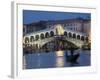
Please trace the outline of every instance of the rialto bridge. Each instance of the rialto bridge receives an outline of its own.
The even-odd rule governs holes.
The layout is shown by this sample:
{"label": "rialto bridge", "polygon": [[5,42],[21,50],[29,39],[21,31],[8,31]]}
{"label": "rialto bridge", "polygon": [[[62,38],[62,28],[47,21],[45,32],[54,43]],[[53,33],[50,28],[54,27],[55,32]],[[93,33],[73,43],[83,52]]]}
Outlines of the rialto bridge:
{"label": "rialto bridge", "polygon": [[23,37],[23,44],[29,46],[33,45],[37,45],[38,47],[39,48],[43,46],[45,44],[49,42],[54,40],[56,36],[60,36],[61,35],[65,36],[65,40],[67,40],[67,41],[72,43],[76,45],[77,47],[81,47],[82,45],[88,41],[88,36],[84,33],[72,31],[73,30],[63,29],[64,28],[60,25],[56,25],[56,27],[52,29],[48,29],[42,30],[35,32],[27,34]]}

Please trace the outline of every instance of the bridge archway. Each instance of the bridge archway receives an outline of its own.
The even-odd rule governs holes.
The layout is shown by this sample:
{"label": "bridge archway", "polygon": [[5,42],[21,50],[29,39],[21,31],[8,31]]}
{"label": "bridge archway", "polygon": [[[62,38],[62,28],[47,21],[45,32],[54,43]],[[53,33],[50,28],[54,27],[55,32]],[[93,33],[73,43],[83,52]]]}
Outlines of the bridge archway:
{"label": "bridge archway", "polygon": [[59,43],[59,45],[55,39],[53,40],[52,40],[46,43],[41,46],[41,49],[45,49],[44,48],[48,50],[55,50],[53,49],[57,50],[62,49],[62,50],[69,49],[72,47],[75,48],[79,48],[79,46],[78,46],[74,43],[71,42],[67,40],[65,40],[61,42],[62,44]]}
{"label": "bridge archway", "polygon": [[48,32],[45,33],[45,38],[48,38],[50,36]]}
{"label": "bridge archway", "polygon": [[67,36],[68,36],[67,32],[65,30],[64,35]]}
{"label": "bridge archway", "polygon": [[80,39],[80,35],[77,35],[77,39]]}
{"label": "bridge archway", "polygon": [[45,37],[43,33],[40,34],[40,39],[44,39]]}
{"label": "bridge archway", "polygon": [[81,36],[81,40],[84,41],[84,36]]}
{"label": "bridge archway", "polygon": [[69,37],[72,37],[72,33],[69,32],[68,35],[69,33]]}
{"label": "bridge archway", "polygon": [[36,35],[35,38],[35,40],[39,40],[39,35]]}
{"label": "bridge archway", "polygon": [[74,32],[73,37],[74,38],[76,38],[76,34]]}
{"label": "bridge archway", "polygon": [[25,37],[25,43],[29,43],[29,38],[27,37]]}
{"label": "bridge archway", "polygon": [[33,42],[34,40],[34,36],[30,36],[30,42]]}
{"label": "bridge archway", "polygon": [[54,36],[54,32],[52,31],[50,31],[50,37],[53,37]]}

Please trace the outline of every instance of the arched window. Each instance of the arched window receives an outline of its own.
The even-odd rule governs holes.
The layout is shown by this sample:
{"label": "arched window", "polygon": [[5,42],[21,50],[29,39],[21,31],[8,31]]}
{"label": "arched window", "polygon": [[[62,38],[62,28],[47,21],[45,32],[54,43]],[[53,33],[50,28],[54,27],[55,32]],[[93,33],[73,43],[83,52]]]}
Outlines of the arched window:
{"label": "arched window", "polygon": [[43,32],[40,36],[41,39],[44,39],[44,35]]}
{"label": "arched window", "polygon": [[69,33],[69,37],[72,37],[72,35],[73,34]]}
{"label": "arched window", "polygon": [[29,38],[27,36],[25,39],[25,43],[29,43]]}
{"label": "arched window", "polygon": [[34,36],[30,36],[30,42],[33,42],[34,40]]}
{"label": "arched window", "polygon": [[39,40],[39,35],[36,35],[35,38],[35,40]]}
{"label": "arched window", "polygon": [[76,34],[73,34],[73,38],[76,38]]}
{"label": "arched window", "polygon": [[47,31],[45,34],[45,38],[48,38],[49,37],[49,33]]}
{"label": "arched window", "polygon": [[67,32],[65,30],[64,35],[67,36]]}
{"label": "arched window", "polygon": [[81,40],[84,41],[84,36],[81,36]]}
{"label": "arched window", "polygon": [[80,35],[77,35],[77,39],[80,39]]}
{"label": "arched window", "polygon": [[54,32],[52,30],[50,33],[51,38],[52,37],[54,36]]}

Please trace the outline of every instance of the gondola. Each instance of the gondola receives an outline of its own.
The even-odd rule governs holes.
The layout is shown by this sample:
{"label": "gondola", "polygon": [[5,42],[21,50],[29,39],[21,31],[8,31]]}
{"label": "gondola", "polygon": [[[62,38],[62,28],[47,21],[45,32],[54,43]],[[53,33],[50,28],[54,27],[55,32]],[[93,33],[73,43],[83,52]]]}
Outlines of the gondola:
{"label": "gondola", "polygon": [[66,56],[66,61],[72,63],[77,63],[77,59],[79,58],[80,54],[79,53],[77,54],[71,55],[67,55],[67,52],[66,54],[65,58]]}

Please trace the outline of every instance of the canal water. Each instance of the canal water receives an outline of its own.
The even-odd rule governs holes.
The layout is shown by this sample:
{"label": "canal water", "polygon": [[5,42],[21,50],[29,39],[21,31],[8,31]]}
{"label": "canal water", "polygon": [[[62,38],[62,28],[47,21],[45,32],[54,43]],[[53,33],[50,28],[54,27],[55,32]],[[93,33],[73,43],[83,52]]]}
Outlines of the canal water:
{"label": "canal water", "polygon": [[[73,62],[67,61],[66,52],[69,56],[70,55],[70,51],[59,51],[44,53],[35,53],[25,54],[23,57],[23,68],[26,69],[33,69],[46,68],[50,68],[65,67],[69,67],[84,66],[90,66],[91,64],[91,58],[90,51],[88,50],[82,50],[79,52],[79,56],[76,61],[77,62]],[[77,54],[77,50],[76,52],[73,53],[76,54]]]}

